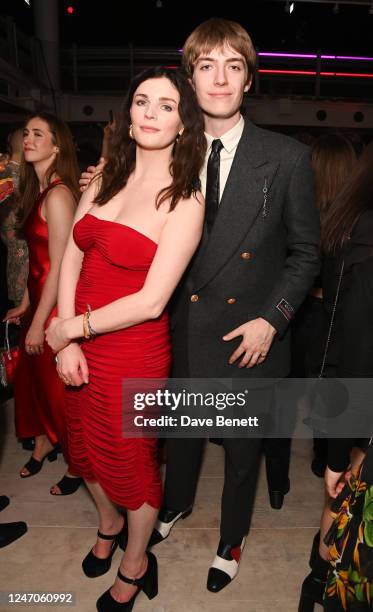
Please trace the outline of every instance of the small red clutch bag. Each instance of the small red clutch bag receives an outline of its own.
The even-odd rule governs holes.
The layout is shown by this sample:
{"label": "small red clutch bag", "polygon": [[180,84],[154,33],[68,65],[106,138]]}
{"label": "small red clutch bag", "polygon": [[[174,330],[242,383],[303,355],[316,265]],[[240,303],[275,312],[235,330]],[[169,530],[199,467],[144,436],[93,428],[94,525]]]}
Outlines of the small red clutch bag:
{"label": "small red clutch bag", "polygon": [[7,386],[13,383],[15,375],[16,368],[19,361],[20,355],[20,350],[18,346],[10,348],[9,335],[9,323],[7,320],[5,327],[5,349],[1,351],[0,366],[0,381],[3,386]]}

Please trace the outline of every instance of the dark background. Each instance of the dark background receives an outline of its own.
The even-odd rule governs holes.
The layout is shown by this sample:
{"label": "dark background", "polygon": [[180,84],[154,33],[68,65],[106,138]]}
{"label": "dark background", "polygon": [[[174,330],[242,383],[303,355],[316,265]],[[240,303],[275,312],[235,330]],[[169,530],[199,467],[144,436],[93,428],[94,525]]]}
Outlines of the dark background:
{"label": "dark background", "polygon": [[[333,4],[295,4],[295,11],[290,15],[284,11],[285,3],[260,0],[228,0],[224,3],[207,0],[161,0],[162,8],[157,8],[157,0],[59,0],[61,44],[95,45],[124,46],[130,43],[140,46],[173,47],[179,48],[192,30],[202,21],[214,15],[239,21],[252,36],[255,46],[261,50],[306,51],[320,50],[341,55],[373,55],[373,15],[369,15],[369,6],[354,6],[340,5],[338,16],[333,11]],[[13,16],[17,24],[27,33],[32,34],[33,30],[32,9],[22,0],[2,0],[0,4],[0,14]],[[75,9],[71,16],[67,13],[68,5]]]}
{"label": "dark background", "polygon": [[[161,7],[157,7],[157,0],[59,0],[60,43],[62,47],[68,47],[73,43],[82,46],[134,47],[180,49],[188,35],[199,23],[213,16],[219,16],[237,21],[245,27],[252,37],[254,44],[259,51],[308,52],[321,51],[328,54],[373,56],[373,15],[369,14],[370,1],[366,6],[352,5],[339,5],[339,15],[333,11],[335,4],[295,3],[295,10],[291,15],[285,12],[285,2],[258,0],[227,0],[223,3],[218,0],[161,0]],[[96,162],[100,151],[103,127],[100,123],[87,121],[81,124],[76,123],[71,126],[80,148],[79,159],[82,168]],[[332,79],[329,83],[322,83],[322,97],[332,100],[347,97],[363,101],[373,99],[373,79],[357,80]],[[22,0],[0,0],[0,14],[11,16],[19,28],[29,35],[33,34],[33,9]],[[297,85],[296,94],[312,97],[314,88],[313,79],[290,78],[275,82],[276,86],[274,93],[261,83],[261,89],[267,96],[291,95],[293,85]],[[373,138],[373,131],[357,123],[355,130],[343,130],[367,142]],[[373,72],[373,62],[357,62],[347,64],[348,71]],[[328,129],[320,120],[320,125],[303,129],[307,136],[316,137]],[[270,126],[269,127],[298,137],[302,129],[296,126]],[[67,76],[71,79],[71,62],[65,65],[61,60],[61,70],[66,90],[72,89],[66,83]],[[9,125],[0,125],[0,150],[4,150]],[[297,65],[276,65],[275,60],[270,60],[271,67],[292,68]],[[125,82],[120,80],[118,94],[125,90]],[[114,83],[109,73],[107,77],[110,89]],[[84,91],[83,77],[79,79],[79,88]],[[74,8],[73,15],[66,12],[69,5]]]}

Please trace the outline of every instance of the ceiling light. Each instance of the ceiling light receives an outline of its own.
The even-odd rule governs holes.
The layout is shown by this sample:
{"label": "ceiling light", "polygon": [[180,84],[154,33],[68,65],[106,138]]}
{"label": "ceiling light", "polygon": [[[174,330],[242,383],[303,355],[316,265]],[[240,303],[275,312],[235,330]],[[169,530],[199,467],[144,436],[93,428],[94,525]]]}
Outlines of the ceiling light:
{"label": "ceiling light", "polygon": [[288,0],[286,2],[285,9],[284,7],[285,12],[289,13],[290,14],[294,11],[295,3],[296,2],[291,2]]}

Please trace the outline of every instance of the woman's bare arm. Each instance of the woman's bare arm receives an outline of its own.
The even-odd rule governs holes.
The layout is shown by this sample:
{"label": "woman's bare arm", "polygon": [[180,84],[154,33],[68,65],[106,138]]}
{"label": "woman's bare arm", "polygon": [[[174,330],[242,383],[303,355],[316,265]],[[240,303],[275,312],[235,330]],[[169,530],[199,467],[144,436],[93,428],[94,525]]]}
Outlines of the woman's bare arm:
{"label": "woman's bare arm", "polygon": [[43,326],[48,318],[57,301],[57,293],[60,270],[62,260],[72,223],[75,209],[75,201],[70,191],[65,186],[58,186],[51,190],[48,194],[45,201],[45,214],[48,225],[48,248],[50,263],[50,268],[43,289],[40,300],[34,315],[33,322],[37,323]]}
{"label": "woman's bare arm", "polygon": [[97,191],[97,181],[94,181],[84,193],[81,198],[77,209],[75,215],[61,266],[60,277],[58,288],[58,316],[67,319],[75,316],[75,298],[76,286],[79,278],[83,257],[83,253],[76,244],[73,237],[73,226],[93,207],[93,200]]}
{"label": "woman's bare arm", "polygon": [[[73,237],[73,227],[93,206],[93,201],[98,187],[97,180],[90,185],[81,198],[77,209],[65,252],[62,263],[58,291],[58,315],[64,319],[68,319],[75,316],[75,300],[76,288],[80,273],[83,257],[83,253],[76,244]],[[60,377],[66,384],[70,384],[76,387],[89,382],[89,374],[87,362],[79,344],[73,342],[58,353],[57,370]]]}

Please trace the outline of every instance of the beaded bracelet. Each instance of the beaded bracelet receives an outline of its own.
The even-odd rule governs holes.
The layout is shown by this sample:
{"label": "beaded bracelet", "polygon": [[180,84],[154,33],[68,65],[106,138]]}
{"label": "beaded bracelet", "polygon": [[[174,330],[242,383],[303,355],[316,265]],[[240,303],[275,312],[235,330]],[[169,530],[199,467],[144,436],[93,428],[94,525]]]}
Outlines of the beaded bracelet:
{"label": "beaded bracelet", "polygon": [[85,339],[89,339],[92,338],[97,335],[97,333],[91,325],[90,322],[89,318],[90,320],[91,309],[89,304],[87,304],[87,311],[84,313],[83,318],[83,334]]}
{"label": "beaded bracelet", "polygon": [[97,335],[97,333],[93,328],[91,325],[90,320],[90,316],[91,312],[90,308],[89,308],[86,313],[86,323],[90,337],[93,337]]}

